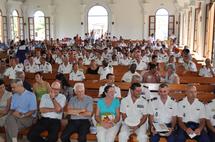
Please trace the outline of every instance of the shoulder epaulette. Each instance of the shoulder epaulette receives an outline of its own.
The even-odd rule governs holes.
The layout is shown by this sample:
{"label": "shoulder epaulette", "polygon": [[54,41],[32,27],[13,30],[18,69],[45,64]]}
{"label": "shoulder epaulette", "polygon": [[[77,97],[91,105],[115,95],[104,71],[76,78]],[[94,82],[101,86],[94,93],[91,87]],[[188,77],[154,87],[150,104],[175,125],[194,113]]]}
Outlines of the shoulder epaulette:
{"label": "shoulder epaulette", "polygon": [[142,98],[146,100],[145,96],[141,96]]}
{"label": "shoulder epaulette", "polygon": [[154,101],[158,99],[159,98],[155,97],[151,99],[150,100],[150,101]]}
{"label": "shoulder epaulette", "polygon": [[144,85],[143,86],[143,87],[149,89],[149,87]]}

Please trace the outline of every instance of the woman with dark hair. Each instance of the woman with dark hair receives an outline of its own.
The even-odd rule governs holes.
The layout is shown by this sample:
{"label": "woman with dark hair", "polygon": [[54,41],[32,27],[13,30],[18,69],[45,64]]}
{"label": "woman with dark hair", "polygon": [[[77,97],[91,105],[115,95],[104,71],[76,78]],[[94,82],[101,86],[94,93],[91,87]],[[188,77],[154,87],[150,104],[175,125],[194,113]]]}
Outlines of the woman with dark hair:
{"label": "woman with dark hair", "polygon": [[75,93],[73,92],[73,88],[68,82],[68,81],[64,75],[65,74],[60,73],[58,74],[57,74],[55,78],[57,78],[55,79],[61,83],[61,91],[60,92],[66,96],[67,100],[68,102],[73,95]]}
{"label": "woman with dark hair", "polygon": [[104,93],[102,94],[102,98],[101,98],[98,100],[96,113],[95,119],[97,122],[97,138],[98,142],[114,142],[115,138],[119,129],[120,125],[118,122],[120,121],[120,103],[118,99],[114,97],[115,91],[114,87],[110,85],[107,85],[104,89]]}
{"label": "woman with dark hair", "polygon": [[43,95],[49,93],[50,89],[51,89],[50,84],[46,81],[43,80],[42,74],[41,72],[37,72],[36,74],[35,72],[35,79],[36,81],[33,85],[33,91],[35,94],[38,101],[40,101],[40,100],[42,96]]}

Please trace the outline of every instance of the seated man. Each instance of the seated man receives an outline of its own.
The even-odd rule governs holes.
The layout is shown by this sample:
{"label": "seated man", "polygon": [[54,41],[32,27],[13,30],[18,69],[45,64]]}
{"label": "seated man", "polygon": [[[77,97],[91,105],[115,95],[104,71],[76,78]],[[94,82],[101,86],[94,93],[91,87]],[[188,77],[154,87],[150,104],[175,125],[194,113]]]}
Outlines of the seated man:
{"label": "seated man", "polygon": [[[31,142],[56,142],[58,138],[58,132],[60,129],[61,125],[61,121],[63,113],[63,109],[65,105],[66,101],[66,97],[62,94],[59,93],[61,88],[60,82],[54,81],[51,86],[51,92],[50,90],[49,94],[44,94],[41,99],[40,102],[39,110],[40,110],[42,118],[40,118],[35,125],[28,135],[28,140]],[[48,132],[48,136],[46,140],[44,139],[40,136],[41,132],[45,131],[46,129]]]}
{"label": "seated man", "polygon": [[199,71],[199,76],[206,77],[215,77],[215,68],[211,65],[211,61],[208,57],[205,61],[205,66],[202,67]]}
{"label": "seated man", "polygon": [[17,138],[19,130],[31,126],[34,118],[36,116],[35,113],[37,109],[37,106],[36,97],[33,93],[28,91],[23,87],[23,83],[22,80],[18,79],[16,79],[11,81],[11,87],[14,94],[13,93],[11,104],[10,111],[7,118],[6,119],[5,125],[6,139],[7,142],[17,142]]}
{"label": "seated man", "polygon": [[119,134],[119,142],[127,142],[128,139],[130,134],[135,133],[137,134],[137,140],[140,142],[147,142],[148,136],[147,138],[146,131],[147,129],[146,124],[148,109],[148,104],[147,100],[142,97],[140,97],[141,91],[142,93],[141,84],[139,83],[133,83],[130,88],[131,90],[131,95],[129,95],[126,97],[122,99],[120,109],[122,116],[123,123]]}
{"label": "seated man", "polygon": [[131,64],[129,68],[129,71],[124,74],[121,80],[124,82],[131,82],[133,74],[134,75],[139,75],[139,76],[141,75],[137,72],[136,71],[137,65],[135,64]]}
{"label": "seated man", "polygon": [[76,81],[84,81],[85,77],[84,73],[80,70],[79,71],[78,63],[74,63],[73,66],[73,70],[70,74],[69,76],[69,80]]}
{"label": "seated man", "polygon": [[177,103],[171,98],[169,96],[169,91],[168,86],[166,83],[162,83],[159,87],[159,93],[158,97],[151,99],[149,107],[150,121],[150,126],[152,134],[151,138],[151,142],[159,142],[161,134],[162,133],[157,132],[153,124],[155,123],[162,124],[166,124],[166,125],[169,129],[169,131],[165,134],[168,142],[175,142],[175,138],[174,131],[176,124],[177,107]]}
{"label": "seated man", "polygon": [[206,122],[208,130],[208,134],[210,139],[210,142],[215,142],[215,99],[214,99],[206,105],[206,117],[207,115]]}
{"label": "seated man", "polygon": [[110,73],[106,75],[106,84],[105,84],[102,86],[100,86],[99,91],[99,95],[98,95],[100,98],[104,91],[104,88],[108,85],[109,85],[113,86],[115,90],[115,94],[114,97],[121,98],[121,91],[119,87],[114,84],[115,80],[115,78],[114,74]]}
{"label": "seated man", "polygon": [[106,75],[110,73],[113,73],[113,67],[109,65],[107,60],[105,58],[102,62],[102,66],[100,67],[99,68],[98,73],[100,76],[100,80],[101,80],[105,79]]}
{"label": "seated man", "polygon": [[187,97],[186,97],[181,101],[178,103],[178,117],[179,129],[178,133],[177,142],[185,142],[187,138],[192,135],[197,135],[193,138],[199,142],[209,142],[209,139],[204,129],[205,125],[205,117],[206,119],[205,112],[205,107],[203,103],[199,101],[196,97],[197,93],[196,87],[192,85],[191,86],[187,86],[189,87],[186,94],[187,94]]}
{"label": "seated man", "polygon": [[69,122],[67,126],[64,130],[61,136],[61,141],[64,142],[70,142],[70,135],[75,132],[78,133],[78,142],[87,142],[87,135],[89,131],[90,125],[90,121],[93,110],[93,99],[85,94],[85,90],[84,85],[83,83],[76,83],[74,86],[74,91],[76,95],[77,96],[72,97],[70,100],[68,104],[68,109],[67,107],[68,112],[67,113],[71,115]]}

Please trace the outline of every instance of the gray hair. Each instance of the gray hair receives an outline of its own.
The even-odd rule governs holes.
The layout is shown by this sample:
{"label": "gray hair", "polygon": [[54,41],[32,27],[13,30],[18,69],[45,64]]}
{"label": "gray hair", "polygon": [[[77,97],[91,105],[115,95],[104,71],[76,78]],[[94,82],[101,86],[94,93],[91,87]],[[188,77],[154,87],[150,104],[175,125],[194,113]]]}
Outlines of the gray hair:
{"label": "gray hair", "polygon": [[78,82],[80,83],[75,83],[74,88],[74,92],[76,92],[77,88],[80,88],[85,89],[84,83],[82,83]]}
{"label": "gray hair", "polygon": [[23,86],[23,81],[20,79],[15,79],[11,80],[10,84],[17,84],[19,86]]}
{"label": "gray hair", "polygon": [[141,76],[137,75],[133,75],[132,78],[131,82],[135,81],[136,82],[141,83],[142,79]]}

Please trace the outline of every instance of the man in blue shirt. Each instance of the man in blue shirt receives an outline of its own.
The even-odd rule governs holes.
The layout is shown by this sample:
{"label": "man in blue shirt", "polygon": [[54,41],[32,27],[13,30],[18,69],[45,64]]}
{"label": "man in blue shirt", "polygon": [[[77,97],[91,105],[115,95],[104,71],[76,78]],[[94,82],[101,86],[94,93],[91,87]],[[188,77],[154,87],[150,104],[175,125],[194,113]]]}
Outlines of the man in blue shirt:
{"label": "man in blue shirt", "polygon": [[33,93],[28,91],[23,87],[23,83],[22,80],[18,79],[15,79],[11,81],[11,87],[14,94],[13,94],[9,113],[5,123],[6,141],[9,142],[17,142],[17,138],[19,130],[31,126],[34,118],[35,117],[35,113],[37,109],[37,106],[36,97]]}

